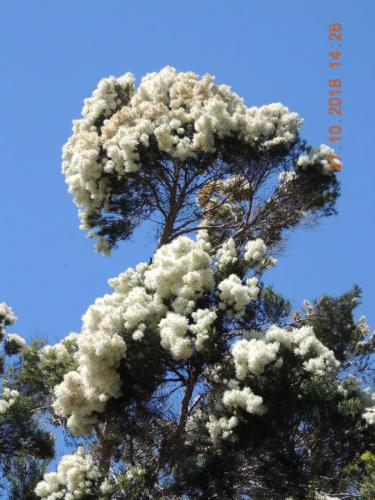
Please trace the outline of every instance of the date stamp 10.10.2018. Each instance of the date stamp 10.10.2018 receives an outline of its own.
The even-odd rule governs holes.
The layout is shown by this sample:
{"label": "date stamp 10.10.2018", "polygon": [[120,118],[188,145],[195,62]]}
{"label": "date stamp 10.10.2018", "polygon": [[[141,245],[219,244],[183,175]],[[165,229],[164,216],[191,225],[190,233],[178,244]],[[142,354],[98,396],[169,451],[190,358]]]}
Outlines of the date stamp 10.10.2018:
{"label": "date stamp 10.10.2018", "polygon": [[330,45],[328,55],[329,57],[328,66],[330,74],[328,81],[328,113],[330,120],[328,128],[329,137],[329,141],[337,153],[328,155],[329,167],[333,170],[342,171],[342,160],[341,156],[342,144],[342,119],[343,115],[342,100],[342,90],[343,82],[341,74],[342,68],[342,43],[343,39],[341,23],[336,22],[328,25],[328,39]]}

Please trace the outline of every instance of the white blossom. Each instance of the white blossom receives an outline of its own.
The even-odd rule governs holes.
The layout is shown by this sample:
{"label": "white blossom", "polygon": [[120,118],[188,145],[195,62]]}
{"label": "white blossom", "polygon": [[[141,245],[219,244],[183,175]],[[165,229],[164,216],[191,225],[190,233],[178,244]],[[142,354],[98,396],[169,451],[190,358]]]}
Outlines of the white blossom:
{"label": "white blossom", "polygon": [[193,347],[191,339],[187,338],[186,334],[188,330],[188,321],[186,317],[172,312],[169,312],[166,317],[161,320],[159,325],[161,340],[161,345],[166,349],[170,351],[174,359],[178,360],[190,358],[193,351]]}
{"label": "white blossom", "polygon": [[375,406],[373,407],[366,408],[366,409],[362,416],[364,416],[363,417],[369,425],[375,425]]}
{"label": "white blossom", "polygon": [[215,311],[205,308],[207,309],[198,309],[194,312],[192,314],[193,319],[195,324],[190,325],[190,330],[195,336],[195,346],[197,351],[201,351],[204,347],[205,342],[209,339],[210,333],[211,328],[217,317],[217,315]]}
{"label": "white blossom", "polygon": [[17,319],[17,318],[13,312],[12,308],[5,303],[0,303],[0,323],[2,323],[6,325],[11,325],[15,323]]}
{"label": "white blossom", "polygon": [[14,389],[10,389],[9,387],[3,387],[2,392],[2,397],[0,400],[0,414],[2,414],[6,413],[11,406],[15,403],[17,398],[19,397],[19,393],[18,391]]}
{"label": "white blossom", "polygon": [[259,415],[263,415],[265,413],[266,409],[263,404],[263,400],[262,397],[255,395],[249,387],[245,387],[242,389],[233,389],[225,391],[223,395],[223,402],[225,406],[233,408],[240,408],[251,414]]}
{"label": "white blossom", "polygon": [[[95,463],[92,455],[88,453],[80,446],[74,454],[67,455],[63,456],[57,468],[57,472],[50,472],[45,474],[43,480],[38,483],[35,489],[36,496],[49,500],[53,500],[61,498],[70,500],[83,498],[88,493],[92,495],[97,491],[97,485],[101,491],[100,478],[101,475],[98,467]],[[107,481],[105,484],[103,494],[108,494],[111,490]]]}
{"label": "white blossom", "polygon": [[230,265],[234,264],[238,260],[238,256],[235,241],[231,238],[225,242],[217,252],[217,261],[218,269],[221,270]]}
{"label": "white blossom", "polygon": [[276,264],[277,260],[271,257],[267,256],[267,248],[265,244],[261,238],[256,239],[247,242],[245,246],[244,260],[252,267],[254,267],[258,271],[266,270],[272,267]]}
{"label": "white blossom", "polygon": [[370,332],[370,327],[367,323],[366,318],[366,316],[362,315],[359,319],[357,323],[357,328],[363,337],[366,337]]}
{"label": "white blossom", "polygon": [[249,340],[242,339],[234,343],[231,349],[231,351],[236,371],[236,376],[238,380],[243,380],[248,374],[252,374],[258,376],[264,372],[265,367],[276,359],[276,355],[279,349],[279,342],[267,343],[262,340],[253,339]]}
{"label": "white blossom", "polygon": [[303,366],[305,370],[316,375],[323,375],[327,372],[338,367],[340,363],[334,358],[334,353],[323,344],[319,340],[315,335],[312,326],[304,326],[300,328],[295,328],[290,331],[283,329],[274,325],[267,330],[265,337],[268,342],[277,342],[289,350],[293,350],[294,354],[300,356],[304,359]]}
{"label": "white blossom", "polygon": [[214,285],[213,271],[209,254],[202,249],[201,246],[189,238],[183,236],[176,239],[170,244],[162,246],[154,255],[152,264],[145,273],[145,286],[149,289],[153,290],[163,299],[173,296],[176,298],[172,304],[175,313],[184,314],[191,311],[195,300],[199,298],[205,290],[211,289]]}
{"label": "white blossom", "polygon": [[[213,152],[216,141],[231,135],[261,152],[283,145],[287,147],[296,140],[302,121],[296,113],[292,113],[280,103],[248,108],[240,97],[226,85],[216,85],[212,75],[205,75],[201,78],[193,72],[179,73],[172,67],[165,67],[159,72],[150,73],[143,78],[137,90],[134,85],[134,75],[127,73],[119,78],[111,77],[101,80],[91,98],[85,100],[81,119],[73,122],[73,133],[64,147],[62,167],[70,191],[73,195],[77,205],[81,207],[80,216],[83,228],[87,227],[88,216],[104,205],[111,195],[111,178],[121,181],[129,172],[135,172],[142,168],[139,155],[139,147],[149,147],[151,137],[155,140],[160,151],[179,159],[194,158],[198,152]],[[106,254],[109,248],[101,240],[98,245]]]}
{"label": "white blossom", "polygon": [[79,369],[67,373],[64,377],[62,383],[55,387],[55,400],[53,405],[55,412],[59,415],[68,417],[68,424],[73,434],[88,434],[96,420],[93,416],[93,412],[103,412],[106,400],[111,397],[115,398],[121,395],[121,381],[117,369],[120,361],[126,354],[126,343],[117,332],[122,330],[123,324],[121,313],[123,309],[122,295],[116,292],[98,299],[88,310],[83,318],[83,328],[77,339],[78,350],[76,357]]}
{"label": "white blossom", "polygon": [[267,250],[266,246],[262,239],[258,238],[257,239],[247,242],[245,249],[244,259],[248,262],[253,265],[260,262],[265,257]]}
{"label": "white blossom", "polygon": [[300,155],[297,161],[297,166],[303,170],[316,166],[321,167],[322,172],[327,174],[332,172],[332,167],[329,166],[332,164],[339,165],[340,163],[338,160],[329,158],[330,155],[334,155],[334,150],[328,146],[324,144],[315,149],[312,149],[310,153],[306,155]]}
{"label": "white blossom", "polygon": [[244,285],[241,280],[236,274],[232,274],[220,282],[218,286],[219,292],[219,296],[221,303],[221,307],[224,308],[228,307],[234,311],[236,317],[240,317],[244,314],[246,306],[252,301],[256,300],[259,293],[259,289],[257,286],[257,278],[250,278]]}
{"label": "white blossom", "polygon": [[233,435],[233,429],[238,425],[239,421],[238,416],[232,416],[229,418],[225,417],[221,417],[218,419],[213,415],[209,415],[209,420],[206,424],[206,428],[208,429],[211,439],[215,445],[218,445],[221,439],[227,439]]}

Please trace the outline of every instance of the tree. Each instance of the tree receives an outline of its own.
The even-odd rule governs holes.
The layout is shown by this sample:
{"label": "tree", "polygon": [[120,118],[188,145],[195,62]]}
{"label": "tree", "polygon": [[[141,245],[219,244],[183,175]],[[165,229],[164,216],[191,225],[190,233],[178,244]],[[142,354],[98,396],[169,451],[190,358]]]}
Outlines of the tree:
{"label": "tree", "polygon": [[41,427],[40,418],[43,409],[39,405],[38,398],[34,398],[32,393],[27,393],[24,386],[17,377],[18,370],[22,370],[23,351],[27,350],[25,340],[20,336],[14,333],[5,333],[6,328],[16,323],[16,317],[10,307],[3,302],[0,306],[0,343],[2,340],[1,373],[2,390],[0,401],[0,469],[3,481],[1,487],[8,490],[9,498],[16,499],[32,499],[37,498],[33,491],[38,481],[42,479],[46,465],[54,454],[54,443],[53,436]]}
{"label": "tree", "polygon": [[18,376],[25,388],[41,398],[67,433],[77,437],[78,447],[62,459],[55,472],[47,473],[34,490],[40,498],[135,498],[244,498],[261,499],[357,497],[369,491],[374,443],[375,401],[366,387],[373,386],[371,359],[374,343],[364,318],[355,321],[353,311],[361,296],[358,286],[339,298],[325,296],[293,313],[289,302],[264,282],[263,276],[274,264],[286,230],[334,213],[339,190],[332,150],[324,145],[315,149],[300,137],[301,118],[280,104],[249,108],[228,86],[215,84],[212,77],[178,72],[169,67],[146,76],[136,90],[132,74],[104,79],[84,105],[82,119],[74,122],[73,133],[63,151],[63,172],[79,210],[82,225],[97,241],[97,249],[106,254],[121,240],[127,240],[141,220],[152,218],[158,231],[158,245],[151,259],[109,281],[114,292],[97,299],[84,315],[82,329],[53,346],[32,346]]}

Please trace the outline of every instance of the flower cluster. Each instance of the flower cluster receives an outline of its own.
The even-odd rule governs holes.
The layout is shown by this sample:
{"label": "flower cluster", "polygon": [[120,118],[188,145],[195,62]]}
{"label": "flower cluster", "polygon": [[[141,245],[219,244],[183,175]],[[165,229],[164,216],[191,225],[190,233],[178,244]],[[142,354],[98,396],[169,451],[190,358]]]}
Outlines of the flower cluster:
{"label": "flower cluster", "polygon": [[364,414],[363,413],[363,418],[365,419],[367,423],[371,425],[375,425],[375,406],[373,407],[366,408],[366,410]]}
{"label": "flower cluster", "polygon": [[292,181],[296,178],[296,172],[290,171],[284,171],[279,173],[279,179],[280,185],[281,185],[285,187],[286,184]]}
{"label": "flower cluster", "polygon": [[68,360],[70,361],[73,355],[77,348],[78,333],[73,332],[68,335],[64,337],[62,341],[53,345],[45,345],[39,354],[41,364],[42,363],[47,365],[52,361],[50,360],[55,360],[56,362],[64,364]]}
{"label": "flower cluster", "polygon": [[11,307],[4,303],[0,303],[0,320],[3,324],[7,325],[11,325],[15,323],[17,319],[17,317],[15,316]]}
{"label": "flower cluster", "polygon": [[339,164],[339,162],[334,159],[330,162],[329,160],[329,156],[334,154],[334,150],[328,146],[323,144],[317,148],[310,151],[308,155],[301,155],[298,159],[296,164],[297,168],[304,170],[311,167],[319,167],[323,173],[327,174],[332,173],[332,167],[330,167],[330,163]]}
{"label": "flower cluster", "polygon": [[[197,241],[182,236],[157,250],[150,265],[141,263],[134,269],[129,269],[109,282],[115,292],[98,299],[84,315],[82,331],[75,339],[78,349],[74,356],[77,368],[66,373],[62,382],[55,387],[54,409],[57,414],[68,418],[68,425],[74,434],[85,434],[89,433],[99,414],[103,412],[109,398],[119,398],[126,390],[118,370],[121,359],[125,358],[130,337],[140,343],[159,336],[161,346],[176,360],[186,360],[196,352],[204,351],[207,341],[215,332],[215,323],[219,313],[242,317],[248,303],[257,299],[259,291],[256,278],[250,278],[244,282],[239,276],[233,274],[223,279],[223,272],[218,270],[216,257],[207,253],[201,239]],[[65,349],[62,345],[52,348],[48,346],[47,353],[53,349],[54,356],[65,356]],[[200,305],[205,296],[211,306],[205,308]]]}
{"label": "flower cluster", "polygon": [[212,442],[216,445],[220,444],[221,439],[227,439],[233,436],[233,429],[238,425],[239,421],[236,416],[232,416],[229,418],[225,417],[221,417],[218,419],[213,415],[209,415],[209,420],[206,424],[206,427],[210,435]]}
{"label": "flower cluster", "polygon": [[16,400],[19,396],[19,392],[16,390],[12,390],[8,387],[4,387],[2,393],[2,399],[0,399],[0,414],[2,414],[6,413],[11,406],[16,402]]}
{"label": "flower cluster", "polygon": [[283,329],[273,325],[266,333],[265,337],[267,342],[274,342],[278,343],[285,348],[293,351],[295,355],[300,356],[303,360],[303,366],[304,370],[318,376],[323,375],[331,370],[338,368],[339,363],[335,358],[334,353],[323,344],[315,335],[312,326],[305,326],[288,330]]}
{"label": "flower cluster", "polygon": [[5,352],[9,355],[16,354],[20,352],[25,346],[26,342],[24,338],[14,333],[8,333],[6,337],[5,344]]}
{"label": "flower cluster", "polygon": [[104,206],[111,195],[111,178],[120,180],[130,172],[135,172],[142,168],[139,151],[155,143],[160,151],[178,159],[194,158],[200,152],[212,152],[225,137],[235,137],[246,145],[259,151],[268,151],[281,146],[288,147],[296,141],[302,120],[280,103],[248,108],[240,97],[226,85],[216,85],[212,75],[205,75],[201,78],[193,72],[178,73],[173,67],[165,67],[159,72],[150,73],[143,78],[138,88],[134,87],[134,75],[127,73],[119,78],[111,77],[102,79],[91,98],[86,99],[82,112],[82,119],[74,121],[72,135],[64,147],[62,169],[71,193],[82,210],[80,216],[84,227],[87,222],[87,216]]}
{"label": "flower cluster", "polygon": [[234,274],[232,274],[220,282],[218,286],[219,291],[220,305],[220,309],[227,309],[233,313],[236,318],[240,318],[244,315],[246,307],[250,302],[257,299],[259,292],[259,288],[256,286],[258,281],[255,277],[247,279],[244,285],[240,277]]}
{"label": "flower cluster", "polygon": [[264,372],[265,367],[276,359],[276,355],[279,349],[279,344],[276,342],[267,343],[262,340],[252,339],[250,341],[243,339],[236,342],[231,349],[231,352],[235,366],[236,376],[237,380],[243,380],[248,374],[252,374],[258,376]]}
{"label": "flower cluster", "polygon": [[14,314],[12,308],[6,304],[4,303],[0,303],[0,340],[3,336],[5,331],[4,327],[10,325],[12,325],[16,322],[17,318]]}
{"label": "flower cluster", "polygon": [[217,265],[220,270],[224,270],[227,266],[235,264],[238,260],[238,255],[236,247],[235,242],[233,238],[229,238],[220,248],[217,253]]}
{"label": "flower cluster", "polygon": [[120,360],[126,355],[126,344],[122,337],[116,332],[116,328],[121,331],[121,315],[117,316],[119,312],[118,306],[121,298],[114,294],[98,299],[89,309],[83,318],[84,322],[82,331],[78,338],[77,362],[78,366],[77,370],[68,372],[61,383],[55,387],[55,401],[53,405],[56,414],[63,416],[69,416],[68,424],[73,434],[85,434],[90,433],[92,425],[96,422],[96,418],[93,414],[104,410],[106,401],[111,397],[115,398],[121,395],[121,381],[117,370]]}
{"label": "flower cluster", "polygon": [[60,382],[66,373],[77,368],[77,349],[78,333],[72,332],[60,341],[60,342],[53,345],[45,345],[39,352],[39,368],[48,386],[53,386]]}
{"label": "flower cluster", "polygon": [[[319,377],[337,368],[340,364],[335,358],[333,352],[321,343],[315,335],[312,327],[308,326],[287,330],[273,325],[263,335],[259,332],[254,331],[250,333],[257,338],[237,340],[232,346],[230,351],[236,379],[222,380],[226,387],[222,394],[221,401],[217,407],[218,411],[229,408],[233,413],[232,417],[225,415],[218,418],[214,415],[209,415],[209,420],[206,425],[214,445],[218,445],[220,440],[233,436],[233,429],[243,417],[237,410],[242,410],[249,414],[262,416],[267,410],[261,395],[255,394],[249,385],[243,385],[251,382],[251,378],[255,377],[259,378],[264,374],[266,367],[272,364],[276,369],[283,365],[282,348],[291,351],[297,356],[301,358],[302,369],[312,374],[313,377]],[[363,416],[369,423],[375,414],[370,407]],[[214,381],[220,382],[221,378],[220,372]],[[229,422],[237,422],[228,429]]]}
{"label": "flower cluster", "polygon": [[259,271],[271,268],[276,264],[277,260],[271,257],[267,256],[267,248],[265,244],[262,239],[258,238],[254,240],[251,240],[246,244],[245,249],[244,258],[246,262],[250,265],[255,267]]}
{"label": "flower cluster", "polygon": [[175,297],[171,305],[172,309],[179,314],[184,314],[192,312],[195,302],[204,292],[211,289],[214,285],[214,274],[209,254],[205,251],[191,239],[186,237],[179,237],[170,244],[162,247],[156,252],[151,266],[145,273],[145,285],[148,289],[156,291],[157,295],[164,299],[171,297]]}
{"label": "flower cluster", "polygon": [[365,404],[368,405],[365,409],[365,411],[362,415],[362,416],[368,425],[375,425],[375,393],[371,393],[371,389],[365,389],[364,396],[365,394]]}
{"label": "flower cluster", "polygon": [[43,480],[38,483],[35,489],[36,496],[48,500],[55,500],[60,499],[71,500],[85,498],[88,496],[103,499],[108,498],[111,489],[105,481],[102,484],[106,485],[102,489],[100,483],[101,475],[98,467],[95,463],[93,457],[89,453],[85,453],[84,447],[78,447],[77,451],[73,454],[63,456],[57,468],[57,472],[50,472],[45,474]]}
{"label": "flower cluster", "polygon": [[249,387],[245,387],[242,389],[234,389],[226,390],[223,395],[223,402],[225,406],[233,408],[240,408],[251,414],[259,415],[263,415],[266,410],[263,405],[263,401],[262,397],[255,395]]}

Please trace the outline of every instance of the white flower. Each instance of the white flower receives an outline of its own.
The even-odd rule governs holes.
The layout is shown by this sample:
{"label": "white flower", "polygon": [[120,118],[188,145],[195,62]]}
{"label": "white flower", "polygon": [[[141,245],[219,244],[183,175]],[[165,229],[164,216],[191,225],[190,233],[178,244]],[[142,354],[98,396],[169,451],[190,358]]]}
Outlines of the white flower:
{"label": "white flower", "polygon": [[304,326],[300,328],[295,328],[290,331],[280,328],[274,325],[267,330],[265,337],[267,342],[276,342],[288,349],[293,351],[296,355],[300,356],[304,359],[303,366],[305,370],[319,376],[324,374],[338,367],[340,363],[334,358],[334,353],[318,340],[311,326]]}
{"label": "white flower", "polygon": [[201,296],[205,290],[211,289],[214,285],[213,271],[210,266],[211,262],[210,256],[199,245],[189,238],[185,237],[179,237],[169,244],[161,247],[154,255],[152,263],[145,273],[145,285],[148,289],[155,290],[161,298],[167,298],[175,295],[176,299],[172,306],[177,313],[183,314],[189,310],[189,302],[195,300]]}
{"label": "white flower", "polygon": [[2,414],[6,413],[11,406],[16,402],[16,400],[19,396],[20,395],[18,391],[14,389],[12,390],[8,387],[3,387],[2,392],[2,399],[0,399],[0,414]]}
{"label": "white flower", "polygon": [[266,246],[262,239],[258,238],[257,239],[247,242],[245,249],[244,259],[252,265],[260,262],[265,257],[267,250]]}
{"label": "white flower", "polygon": [[236,376],[238,380],[243,380],[249,373],[258,376],[262,374],[266,366],[275,360],[279,347],[279,342],[266,343],[262,340],[253,339],[249,340],[242,339],[234,343],[231,349],[231,352],[235,366],[236,372]]}
{"label": "white flower", "polygon": [[206,428],[208,429],[211,439],[216,446],[219,443],[220,439],[227,439],[233,435],[233,429],[237,426],[239,422],[238,417],[234,416],[230,417],[231,418],[222,417],[218,419],[213,415],[209,415],[209,422],[206,423]]}
{"label": "white flower", "polygon": [[78,367],[77,371],[67,372],[61,384],[55,387],[55,401],[53,405],[55,411],[58,415],[69,417],[68,424],[74,434],[88,434],[96,420],[93,414],[104,410],[106,404],[99,398],[103,394],[115,398],[121,395],[121,381],[117,369],[121,359],[126,356],[126,343],[117,332],[122,330],[123,326],[122,314],[123,310],[123,297],[117,292],[111,295],[106,295],[95,302],[88,310],[83,318],[83,326],[82,331],[77,337],[78,350],[76,356]]}
{"label": "white flower", "polygon": [[[90,216],[106,204],[112,193],[113,179],[119,182],[131,172],[135,172],[142,168],[139,155],[140,146],[147,148],[152,137],[160,151],[178,159],[194,158],[199,153],[208,153],[215,149],[217,141],[229,136],[234,136],[240,141],[261,152],[283,145],[287,147],[293,143],[297,137],[302,121],[296,113],[292,113],[279,102],[265,106],[247,108],[242,99],[226,85],[216,85],[212,75],[199,76],[192,72],[178,73],[173,67],[165,67],[159,72],[145,75],[137,90],[134,85],[134,76],[128,72],[120,78],[111,77],[101,80],[90,98],[85,100],[81,119],[73,122],[73,133],[63,149],[62,168],[68,187],[80,209],[81,227],[86,228]],[[107,253],[109,248],[101,238],[97,247]]]}
{"label": "white flower", "polygon": [[263,404],[263,400],[262,397],[255,395],[249,387],[246,387],[242,389],[233,389],[225,391],[223,395],[223,402],[225,406],[235,408],[240,408],[251,414],[259,415],[263,415],[265,413],[266,409]]}
{"label": "white flower", "polygon": [[191,339],[187,338],[186,334],[188,330],[188,322],[187,318],[175,313],[169,312],[165,318],[161,320],[159,326],[160,330],[161,342],[162,347],[170,351],[174,359],[178,360],[183,359],[187,359],[192,356],[193,348]]}
{"label": "white flower", "polygon": [[252,278],[245,284],[243,284],[241,279],[235,274],[231,274],[229,277],[220,282],[218,286],[219,292],[219,297],[223,308],[227,307],[232,308],[237,318],[243,316],[246,306],[252,301],[257,299],[259,292],[259,288],[256,286],[257,282],[256,278]]}
{"label": "white flower", "polygon": [[95,493],[95,487],[100,477],[100,471],[93,458],[89,453],[85,453],[83,447],[78,447],[77,451],[73,454],[63,456],[57,468],[57,472],[50,472],[45,474],[43,480],[36,485],[35,492],[38,497],[50,500],[54,500],[58,498],[72,499],[79,498],[85,493]]}
{"label": "white flower", "polygon": [[367,424],[371,425],[375,425],[375,405],[374,407],[370,407],[366,408],[365,412],[363,413],[362,417],[366,420]]}
{"label": "white flower", "polygon": [[217,264],[220,271],[229,265],[234,264],[238,259],[237,250],[235,245],[235,241],[231,238],[226,241],[218,251],[217,254]]}
{"label": "white flower", "polygon": [[194,333],[196,337],[195,342],[195,346],[198,351],[201,351],[204,347],[204,343],[208,340],[212,324],[214,323],[217,317],[216,312],[209,309],[199,309],[191,314],[196,324],[190,325],[190,331]]}
{"label": "white flower", "polygon": [[302,155],[298,158],[296,166],[304,170],[315,166],[319,167],[323,173],[327,174],[332,172],[332,167],[330,167],[330,164],[335,164],[339,165],[335,159],[331,160],[329,158],[330,155],[334,155],[334,150],[328,146],[322,143],[318,148],[314,149],[307,155]]}
{"label": "white flower", "polygon": [[17,318],[14,314],[12,308],[5,303],[0,303],[0,323],[2,322],[6,325],[11,325],[15,323],[17,319]]}

